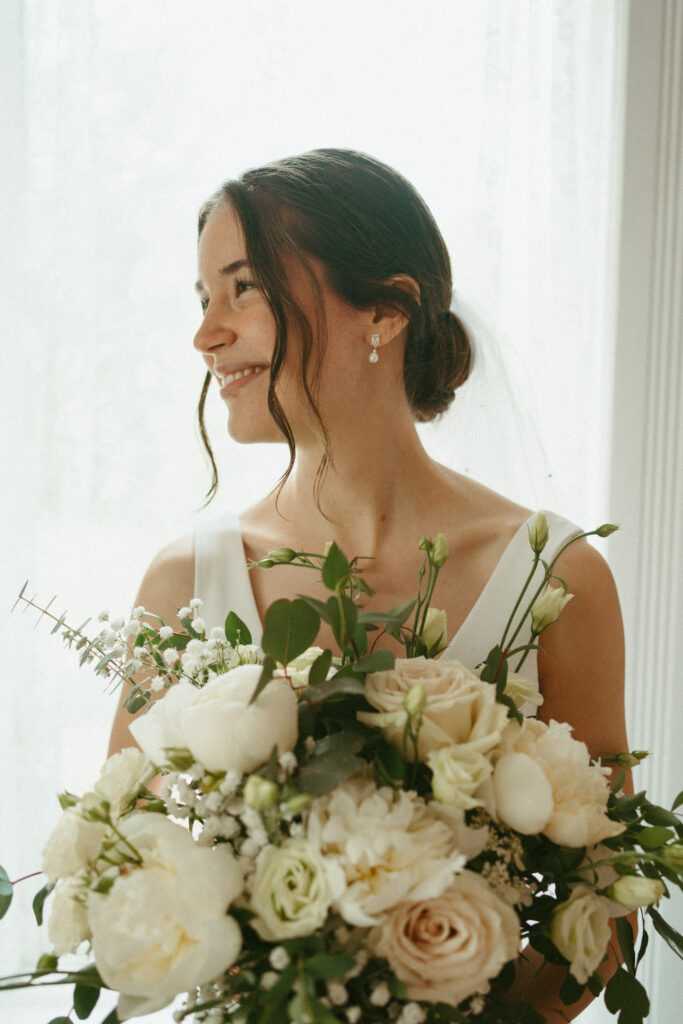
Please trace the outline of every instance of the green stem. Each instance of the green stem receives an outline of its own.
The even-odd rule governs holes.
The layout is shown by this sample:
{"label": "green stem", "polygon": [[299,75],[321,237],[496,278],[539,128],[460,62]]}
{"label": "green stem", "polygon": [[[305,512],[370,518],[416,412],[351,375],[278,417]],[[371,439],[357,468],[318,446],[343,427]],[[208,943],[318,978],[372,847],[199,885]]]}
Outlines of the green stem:
{"label": "green stem", "polygon": [[[501,648],[505,650],[505,646],[508,632],[511,629],[513,621],[525,594],[535,573],[540,560],[540,553],[535,553],[533,566],[518,598],[506,625],[504,633],[500,643]],[[514,638],[513,636],[511,643]]]}

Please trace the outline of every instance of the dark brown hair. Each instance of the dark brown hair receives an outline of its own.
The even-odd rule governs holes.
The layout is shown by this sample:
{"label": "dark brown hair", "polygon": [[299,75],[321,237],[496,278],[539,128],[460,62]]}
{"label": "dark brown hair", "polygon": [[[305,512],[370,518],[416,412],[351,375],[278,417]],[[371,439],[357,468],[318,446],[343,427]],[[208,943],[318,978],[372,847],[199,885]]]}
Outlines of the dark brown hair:
{"label": "dark brown hair", "polygon": [[[445,244],[431,213],[412,185],[396,171],[363,153],[341,149],[320,149],[249,170],[236,180],[226,182],[199,210],[199,235],[212,211],[222,203],[230,204],[242,226],[252,273],[273,315],[277,330],[270,372],[268,406],[290,449],[290,463],[281,481],[286,480],[294,464],[296,451],[293,434],[276,394],[275,385],[285,360],[288,326],[293,324],[301,341],[300,376],[302,391],[320,426],[324,452],[315,487],[317,493],[331,454],[326,429],[315,398],[326,342],[326,328],[319,284],[306,257],[313,257],[324,265],[329,285],[350,305],[363,310],[379,306],[402,313],[407,319],[404,359],[404,384],[416,421],[429,421],[449,407],[457,387],[467,379],[473,362],[469,336],[457,316],[449,310],[452,292],[450,260]],[[311,324],[291,294],[285,263],[294,258],[305,271],[319,300],[315,326]],[[198,406],[199,431],[212,465],[213,478],[206,500],[214,496],[218,484],[217,470],[204,422],[203,411],[212,374],[207,374]],[[414,279],[420,288],[419,300],[390,278],[404,274]]]}

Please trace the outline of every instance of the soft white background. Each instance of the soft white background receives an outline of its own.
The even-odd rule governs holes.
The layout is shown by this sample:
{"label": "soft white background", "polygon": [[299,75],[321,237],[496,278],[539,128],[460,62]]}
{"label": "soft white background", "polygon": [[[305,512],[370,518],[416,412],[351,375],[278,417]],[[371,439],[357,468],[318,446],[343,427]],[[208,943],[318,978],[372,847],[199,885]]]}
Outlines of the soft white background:
{"label": "soft white background", "polygon": [[[607,478],[613,443],[610,435],[626,5],[612,0],[487,0],[339,0],[335,4],[300,0],[110,2],[106,0],[17,0],[8,4],[3,107],[9,142],[2,207],[3,372],[0,376],[4,430],[2,607],[8,609],[24,580],[77,622],[103,608],[125,613],[150,557],[173,536],[189,530],[209,479],[192,424],[203,372],[190,341],[200,316],[193,289],[196,209],[223,179],[270,159],[328,144],[365,150],[402,170],[421,191],[437,217],[452,255],[457,305],[473,323],[478,344],[478,368],[446,419],[424,429],[425,444],[436,457],[531,506],[549,506],[588,526],[610,518]],[[115,702],[50,636],[48,627],[16,612],[4,625],[2,714],[3,806],[0,859],[13,877],[39,868],[41,844],[58,814],[54,791],[87,786],[103,758]],[[208,418],[223,481],[218,499],[205,514],[247,505],[271,485],[285,464],[279,447],[240,448],[227,440],[221,403],[211,402]],[[38,992],[3,1001],[16,1024],[37,1024],[69,1008],[66,992],[55,991],[42,1003]],[[13,907],[13,938],[2,958],[3,971],[32,964],[47,941],[22,930]],[[32,880],[24,885],[26,902],[38,887]],[[582,1021],[612,1019],[592,1010]]]}

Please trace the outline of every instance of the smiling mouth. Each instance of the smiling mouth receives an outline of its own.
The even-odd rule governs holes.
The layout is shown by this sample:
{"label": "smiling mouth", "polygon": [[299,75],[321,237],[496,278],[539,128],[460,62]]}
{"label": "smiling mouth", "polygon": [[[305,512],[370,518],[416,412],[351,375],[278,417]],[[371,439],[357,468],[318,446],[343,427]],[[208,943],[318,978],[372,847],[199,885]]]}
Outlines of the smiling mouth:
{"label": "smiling mouth", "polygon": [[216,374],[219,383],[221,395],[222,394],[237,383],[253,378],[263,372],[267,368],[263,366],[252,366],[223,375]]}

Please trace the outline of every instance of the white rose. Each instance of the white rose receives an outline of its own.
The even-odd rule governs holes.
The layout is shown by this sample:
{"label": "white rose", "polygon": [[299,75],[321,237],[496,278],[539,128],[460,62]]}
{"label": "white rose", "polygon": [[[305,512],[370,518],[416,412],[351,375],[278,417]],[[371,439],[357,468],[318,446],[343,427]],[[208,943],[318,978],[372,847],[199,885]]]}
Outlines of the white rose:
{"label": "white rose", "polygon": [[137,795],[141,787],[149,781],[155,773],[154,767],[140,749],[130,747],[112,755],[104,764],[99,778],[94,787],[108,802],[113,816],[119,816]]}
{"label": "white rose", "polygon": [[435,799],[441,803],[465,810],[471,809],[482,804],[474,795],[479,788],[492,774],[492,765],[487,757],[475,750],[471,750],[467,745],[450,745],[430,752],[427,757],[427,763],[433,774],[432,789]]}
{"label": "white rose", "polygon": [[251,908],[258,916],[250,922],[262,939],[269,941],[277,941],[311,934],[324,923],[334,892],[334,881],[329,879],[324,861],[311,844],[302,839],[287,839],[278,847],[269,845],[262,850],[257,859],[252,889]]}
{"label": "white rose", "polygon": [[604,839],[621,833],[625,826],[607,817],[609,787],[604,770],[598,765],[591,765],[588,751],[584,743],[572,739],[570,725],[553,721],[549,725],[527,718],[522,725],[512,722],[508,725],[499,748],[500,756],[494,771],[492,788],[495,806],[487,808],[507,825],[525,834],[543,833],[555,843],[571,847],[592,846]]}
{"label": "white rose", "polygon": [[49,837],[43,850],[42,861],[42,868],[50,885],[58,879],[77,874],[81,870],[90,866],[96,861],[100,853],[103,839],[108,830],[106,825],[100,822],[85,821],[75,808],[70,808],[62,814],[55,828]]}
{"label": "white rose", "polygon": [[344,919],[352,925],[367,926],[375,924],[389,907],[408,898],[428,898],[439,895],[452,881],[456,873],[464,866],[465,858],[456,846],[453,830],[432,812],[424,800],[411,791],[394,791],[387,787],[378,789],[371,779],[353,778],[316,800],[311,807],[306,834],[327,861],[338,864],[344,875],[347,886],[334,901],[334,905]]}
{"label": "white rose", "polygon": [[610,913],[608,901],[599,896],[588,886],[581,884],[574,887],[570,898],[553,912],[551,923],[551,938],[557,949],[570,963],[569,971],[580,984],[585,984],[601,962],[612,936],[609,924]]}
{"label": "white rose", "polygon": [[376,955],[387,959],[397,978],[405,983],[408,999],[437,1003],[442,1002],[455,1006],[474,993],[488,993],[490,979],[496,977],[506,962],[515,959],[519,952],[520,928],[516,913],[498,896],[481,876],[464,870],[439,897],[430,900],[405,902],[391,909],[381,925],[369,934],[369,944]]}
{"label": "white rose", "polygon": [[[507,721],[507,709],[495,700],[495,687],[483,682],[471,671],[454,659],[437,660],[419,657],[408,659],[397,659],[393,669],[369,674],[366,678],[365,697],[380,714],[358,712],[358,718],[366,724],[382,729],[388,741],[402,750],[406,715],[403,703],[405,695],[418,684],[424,688],[426,699],[418,745],[419,758],[424,761],[430,751],[454,744],[468,744],[471,749],[484,753],[497,745]],[[412,756],[411,744],[407,753]]]}
{"label": "white rose", "polygon": [[78,878],[67,878],[57,884],[54,895],[54,899],[47,926],[48,937],[56,954],[61,955],[75,952],[82,942],[90,938],[86,906],[87,890]]}
{"label": "white rose", "polygon": [[117,1012],[122,1020],[152,1012],[168,1004],[176,994],[190,990],[217,977],[233,964],[241,947],[241,933],[235,921],[226,914],[229,904],[241,894],[243,880],[241,869],[225,844],[210,850],[197,845],[188,831],[160,815],[140,812],[122,820],[121,831],[144,859],[141,867],[128,866],[126,873],[118,876],[108,893],[90,893],[88,912],[94,957],[105,984],[122,993]]}
{"label": "white rose", "polygon": [[[262,673],[261,665],[242,665],[218,677],[199,689],[187,683],[174,686],[163,699],[155,703],[147,714],[136,720],[131,727],[134,736],[150,759],[155,760],[154,752],[169,746],[186,747],[205,768],[213,772],[226,771],[252,772],[266,762],[274,746],[282,753],[292,750],[298,740],[297,697],[286,680],[276,678],[270,682],[251,706],[249,702]],[[164,705],[183,687],[169,715],[164,709]]]}

